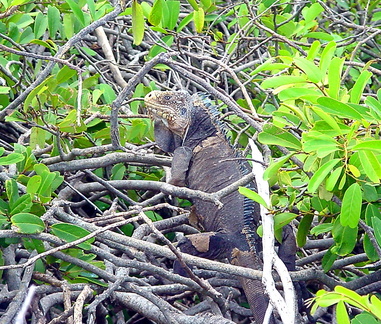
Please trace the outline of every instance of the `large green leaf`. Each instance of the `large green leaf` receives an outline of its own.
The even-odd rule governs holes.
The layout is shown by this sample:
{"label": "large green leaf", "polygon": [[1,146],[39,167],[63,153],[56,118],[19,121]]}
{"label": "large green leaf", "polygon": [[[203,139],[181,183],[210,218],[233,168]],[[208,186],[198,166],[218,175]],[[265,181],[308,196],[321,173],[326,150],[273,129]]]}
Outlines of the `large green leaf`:
{"label": "large green leaf", "polygon": [[157,26],[161,23],[162,18],[163,14],[163,0],[155,0],[153,4],[152,9],[149,15],[148,20],[152,25]]}
{"label": "large green leaf", "polygon": [[345,192],[343,197],[341,209],[340,220],[342,226],[348,226],[352,228],[357,227],[360,217],[362,202],[362,194],[360,185],[354,182]]}
{"label": "large green leaf", "polygon": [[144,35],[144,19],[143,10],[141,6],[138,2],[137,0],[133,0],[132,5],[132,27],[133,37],[134,41],[132,42],[136,45],[138,45],[142,42]]}
{"label": "large green leaf", "polygon": [[270,124],[266,124],[263,128],[263,132],[259,133],[259,141],[264,144],[278,145],[299,150],[301,149],[301,144],[299,140],[294,136],[291,133],[287,132],[280,128]]}
{"label": "large green leaf", "polygon": [[[80,239],[90,234],[90,232],[78,226],[71,224],[58,223],[51,226],[51,232],[58,237],[67,242],[72,242],[76,240]],[[84,250],[88,250],[91,249],[91,244],[94,242],[95,238],[91,238],[77,245]]]}
{"label": "large green leaf", "polygon": [[381,164],[374,153],[375,152],[373,152],[369,150],[359,150],[358,152],[360,161],[362,166],[365,173],[371,181],[375,183],[379,183],[381,178]]}
{"label": "large green leaf", "polygon": [[307,75],[308,79],[309,80],[315,83],[321,82],[323,75],[319,67],[317,66],[312,62],[304,58],[300,57],[301,58],[295,58],[294,61],[295,65],[299,68]]}
{"label": "large green leaf", "polygon": [[363,91],[367,83],[372,75],[372,73],[368,71],[362,71],[351,90],[350,95],[350,102],[355,104],[359,103],[361,97],[363,93]]}
{"label": "large green leaf", "polygon": [[20,233],[27,234],[34,234],[41,233],[45,228],[44,222],[38,217],[37,216],[30,213],[18,213],[11,217],[11,219],[12,225],[15,231]]}
{"label": "large green leaf", "polygon": [[320,167],[314,174],[311,178],[308,184],[308,191],[312,193],[315,192],[326,177],[333,169],[333,167],[341,160],[339,159],[334,159],[327,162]]}
{"label": "large green leaf", "polygon": [[252,200],[262,205],[266,208],[268,209],[269,207],[263,198],[256,192],[245,187],[239,187],[238,192],[239,190],[239,193]]}
{"label": "large green leaf", "polygon": [[307,239],[307,235],[309,231],[314,215],[310,214],[306,214],[308,215],[303,216],[299,224],[296,237],[297,243],[299,247],[303,247],[305,244]]}
{"label": "large green leaf", "polygon": [[352,228],[348,226],[342,226],[340,216],[335,221],[332,231],[332,235],[335,241],[336,245],[332,247],[332,252],[340,256],[344,256],[352,252],[355,246],[357,241],[358,227]]}
{"label": "large green leaf", "polygon": [[297,83],[306,83],[307,81],[305,77],[303,76],[285,76],[281,75],[283,76],[275,76],[265,80],[262,83],[262,87],[265,89],[271,88],[275,88],[286,85],[290,85],[291,86]]}
{"label": "large green leaf", "polygon": [[359,112],[347,104],[344,103],[334,99],[326,97],[322,97],[317,100],[317,101],[321,106],[321,108],[325,111],[344,118],[348,118],[356,120],[361,120],[364,118],[363,114]]}

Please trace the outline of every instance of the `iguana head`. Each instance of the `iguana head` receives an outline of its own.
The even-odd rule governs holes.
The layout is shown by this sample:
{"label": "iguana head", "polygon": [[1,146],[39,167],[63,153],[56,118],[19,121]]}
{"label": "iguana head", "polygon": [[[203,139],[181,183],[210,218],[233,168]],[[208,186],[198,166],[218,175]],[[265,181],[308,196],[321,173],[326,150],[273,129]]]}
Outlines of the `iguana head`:
{"label": "iguana head", "polygon": [[144,99],[148,112],[152,115],[155,120],[160,120],[174,133],[184,138],[184,136],[191,122],[192,98],[186,91],[153,91],[146,95]]}

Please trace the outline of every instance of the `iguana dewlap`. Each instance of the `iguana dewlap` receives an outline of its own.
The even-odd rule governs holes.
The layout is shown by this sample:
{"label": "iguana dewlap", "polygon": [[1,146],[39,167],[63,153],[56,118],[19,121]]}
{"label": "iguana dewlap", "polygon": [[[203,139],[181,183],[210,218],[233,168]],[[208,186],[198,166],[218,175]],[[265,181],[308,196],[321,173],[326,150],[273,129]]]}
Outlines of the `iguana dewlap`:
{"label": "iguana dewlap", "polygon": [[[184,91],[153,91],[145,96],[145,103],[154,120],[155,126],[154,130],[156,143],[163,151],[173,153],[173,158],[170,183],[210,193],[220,190],[242,178],[248,171],[249,165],[241,160],[236,158],[237,154],[231,145],[227,140],[220,123],[216,118],[216,111],[207,99],[196,94],[192,96]],[[218,259],[227,258],[233,264],[256,269],[261,269],[261,261],[257,254],[261,244],[256,237],[255,231],[259,223],[259,206],[235,191],[222,198],[223,207],[219,208],[216,204],[198,198],[192,199],[193,207],[192,215],[193,221],[202,229],[203,233],[186,236],[178,245],[181,251],[194,255],[211,259]],[[241,282],[255,319],[256,323],[262,323],[268,304],[268,300],[260,280],[252,280],[241,278]],[[288,260],[295,260],[295,249],[291,243],[284,251]],[[255,189],[255,183],[251,183],[250,187]],[[273,317],[269,323],[274,323]]]}

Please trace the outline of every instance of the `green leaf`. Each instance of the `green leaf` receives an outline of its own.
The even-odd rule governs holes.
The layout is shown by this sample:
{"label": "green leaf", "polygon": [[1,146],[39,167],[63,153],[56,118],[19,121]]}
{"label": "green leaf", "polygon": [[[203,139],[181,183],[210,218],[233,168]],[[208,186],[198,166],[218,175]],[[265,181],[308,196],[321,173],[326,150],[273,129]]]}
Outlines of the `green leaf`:
{"label": "green leaf", "polygon": [[43,36],[43,35],[48,27],[48,21],[47,17],[40,12],[39,11],[35,19],[34,30],[34,35],[37,39]]}
{"label": "green leaf", "polygon": [[355,146],[352,147],[352,150],[368,150],[372,151],[376,150],[381,151],[381,140],[368,140],[355,145]]}
{"label": "green leaf", "polygon": [[152,25],[157,26],[159,25],[162,19],[163,11],[163,0],[155,0],[153,4],[153,6],[148,18],[148,20]]}
{"label": "green leaf", "polygon": [[328,272],[332,266],[334,262],[337,258],[337,254],[333,253],[332,250],[335,247],[331,247],[325,254],[323,257],[322,262],[322,267],[324,272]]}
{"label": "green leaf", "polygon": [[276,214],[274,217],[274,231],[279,230],[283,227],[288,224],[294,219],[298,216],[298,214],[287,212],[282,212],[284,213]]}
{"label": "green leaf", "polygon": [[309,80],[315,83],[317,83],[321,81],[323,76],[320,69],[312,62],[304,58],[295,58],[294,61],[296,66],[302,70],[307,76]]}
{"label": "green leaf", "polygon": [[310,232],[313,235],[319,235],[323,233],[326,233],[332,230],[333,226],[333,224],[331,223],[323,223],[313,227]]}
{"label": "green leaf", "polygon": [[199,7],[198,6],[196,1],[194,0],[187,0],[188,3],[192,6],[193,10],[197,11]]}
{"label": "green leaf", "polygon": [[88,9],[90,13],[92,20],[97,20],[96,13],[96,9],[95,5],[94,0],[86,0],[86,3],[88,7]]}
{"label": "green leaf", "polygon": [[284,163],[290,159],[293,154],[291,153],[276,160],[278,161],[271,163],[267,169],[265,171],[263,176],[264,180],[268,181],[271,178],[276,175],[279,170],[284,164]]}
{"label": "green leaf", "polygon": [[167,7],[168,8],[164,9],[162,23],[163,21],[163,27],[172,30],[174,29],[177,23],[179,17],[180,11],[180,1],[176,1],[168,0],[165,3]]}
{"label": "green leaf", "polygon": [[306,83],[307,81],[305,77],[303,76],[275,76],[270,78],[263,81],[261,85],[263,89],[274,88],[281,87],[279,86],[289,85],[291,86],[297,83]]}
{"label": "green leaf", "polygon": [[371,181],[375,183],[379,183],[381,178],[381,166],[380,162],[372,151],[366,150],[359,150],[358,153],[361,164],[365,173]]}
{"label": "green leaf", "polygon": [[380,219],[377,217],[372,217],[372,222],[373,226],[372,226],[374,230],[374,234],[377,242],[380,247],[381,245],[381,219]]}
{"label": "green leaf", "polygon": [[85,27],[85,18],[82,10],[77,3],[76,3],[72,0],[66,0],[66,1],[72,10],[74,15],[78,20],[81,23],[82,27]]}
{"label": "green leaf", "polygon": [[340,216],[335,221],[334,225],[332,229],[332,235],[336,243],[336,245],[332,247],[332,252],[341,256],[344,256],[352,252],[355,246],[357,241],[358,227],[352,228],[348,226],[341,226]]}
{"label": "green leaf", "polygon": [[263,198],[257,193],[253,191],[248,188],[244,187],[239,187],[238,192],[239,190],[239,193],[252,200],[260,204],[266,208],[269,209],[269,207]]}
{"label": "green leaf", "polygon": [[343,301],[339,301],[336,308],[336,315],[337,323],[340,324],[350,324],[349,316],[348,315],[345,304]]}
{"label": "green leaf", "polygon": [[312,193],[313,193],[317,190],[319,186],[330,172],[332,171],[334,166],[341,160],[339,159],[334,159],[327,162],[320,167],[311,178],[308,184],[308,191]]}
{"label": "green leaf", "polygon": [[329,191],[333,191],[338,182],[343,170],[343,167],[339,167],[335,169],[327,179],[326,184],[326,189]]}
{"label": "green leaf", "polygon": [[40,175],[33,175],[29,180],[27,184],[27,193],[34,194],[36,194],[37,193],[42,181],[42,179]]}
{"label": "green leaf", "polygon": [[126,168],[124,164],[122,163],[118,163],[112,167],[111,174],[111,180],[122,180],[126,172]]}
{"label": "green leaf", "polygon": [[24,160],[24,155],[17,153],[10,153],[9,155],[0,157],[0,165],[7,165],[14,164],[20,162]]}
{"label": "green leaf", "polygon": [[60,13],[57,7],[49,6],[48,7],[48,11],[47,15],[48,19],[48,24],[49,34],[51,39],[56,39],[56,35],[57,31],[59,31],[61,26],[61,22]]}
{"label": "green leaf", "polygon": [[363,240],[363,247],[365,252],[367,256],[371,262],[374,262],[379,260],[379,257],[376,250],[373,245],[368,235],[366,234],[365,233]]}
{"label": "green leaf", "polygon": [[30,213],[18,213],[11,217],[12,226],[15,227],[15,231],[19,233],[28,234],[34,234],[41,233],[45,228],[44,222],[38,217]]}
{"label": "green leaf", "polygon": [[337,115],[344,118],[348,118],[356,120],[363,120],[364,116],[350,106],[337,100],[330,98],[326,97],[322,97],[317,100],[317,102],[323,107],[321,107],[323,110],[333,114],[333,115]]}
{"label": "green leaf", "polygon": [[381,319],[381,302],[379,298],[378,298],[374,295],[370,296],[370,298],[371,303],[370,306],[370,311],[379,319]]}
{"label": "green leaf", "polygon": [[144,35],[144,19],[143,10],[141,6],[138,2],[137,0],[133,0],[132,7],[132,29],[134,41],[133,42],[134,45],[138,45],[142,42]]}
{"label": "green leaf", "polygon": [[17,199],[13,205],[13,207],[10,211],[10,215],[14,215],[23,212],[29,212],[33,204],[32,200],[32,196],[29,194],[25,194],[23,195]]}
{"label": "green leaf", "polygon": [[341,79],[342,69],[344,64],[345,58],[339,58],[335,57],[335,59],[334,57],[329,65],[328,74],[328,87],[327,92],[330,97],[336,99],[338,99],[339,92],[341,84]]}
{"label": "green leaf", "polygon": [[360,185],[354,182],[345,192],[343,197],[341,209],[340,220],[342,226],[348,226],[352,228],[357,227],[360,217],[361,210],[362,204],[362,194]]}
{"label": "green leaf", "polygon": [[303,247],[305,245],[307,237],[307,235],[310,229],[313,218],[313,216],[312,214],[308,214],[303,216],[299,224],[297,232],[296,240],[299,247]]}
{"label": "green leaf", "polygon": [[332,61],[332,58],[335,52],[337,46],[335,41],[332,41],[327,44],[326,45],[322,53],[320,63],[320,67],[323,75],[325,75],[326,72]]}
{"label": "green leaf", "polygon": [[362,71],[360,75],[356,81],[353,87],[350,92],[350,102],[356,104],[360,102],[361,96],[366,85],[368,81],[372,75],[372,73],[368,71]]}
{"label": "green leaf", "polygon": [[198,8],[200,9],[194,11],[194,21],[197,33],[201,33],[203,31],[205,16],[204,10],[200,7]]}
{"label": "green leaf", "polygon": [[5,185],[6,193],[9,203],[10,208],[13,209],[15,205],[15,203],[19,198],[18,188],[17,183],[14,179],[10,179],[5,181]]}
{"label": "green leaf", "polygon": [[351,323],[354,324],[380,324],[381,322],[376,320],[374,316],[368,313],[364,312],[360,314],[359,314],[353,319]]}
{"label": "green leaf", "polygon": [[263,128],[263,132],[259,133],[259,141],[264,144],[268,144],[279,145],[299,150],[301,149],[301,144],[299,140],[294,136],[290,133],[285,131],[282,129],[270,124],[265,124]]}
{"label": "green leaf", "polygon": [[381,119],[381,102],[376,100],[376,99],[370,96],[367,96],[365,100],[365,104],[369,107],[370,107],[372,112],[376,119]]}
{"label": "green leaf", "polygon": [[[80,239],[90,234],[90,232],[78,226],[71,224],[58,223],[51,226],[51,232],[58,237],[67,242],[72,242],[76,240]],[[95,240],[94,236],[93,237],[77,245],[81,248],[87,250],[91,249],[91,245]]]}

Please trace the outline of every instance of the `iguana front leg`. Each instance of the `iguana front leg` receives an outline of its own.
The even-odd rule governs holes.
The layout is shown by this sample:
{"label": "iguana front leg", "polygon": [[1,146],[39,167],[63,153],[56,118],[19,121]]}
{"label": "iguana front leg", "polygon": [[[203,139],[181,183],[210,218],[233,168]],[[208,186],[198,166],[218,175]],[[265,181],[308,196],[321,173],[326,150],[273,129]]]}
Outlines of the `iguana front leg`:
{"label": "iguana front leg", "polygon": [[169,183],[178,186],[186,186],[186,178],[190,163],[192,156],[192,149],[184,146],[180,146],[174,150],[171,172],[171,178]]}

